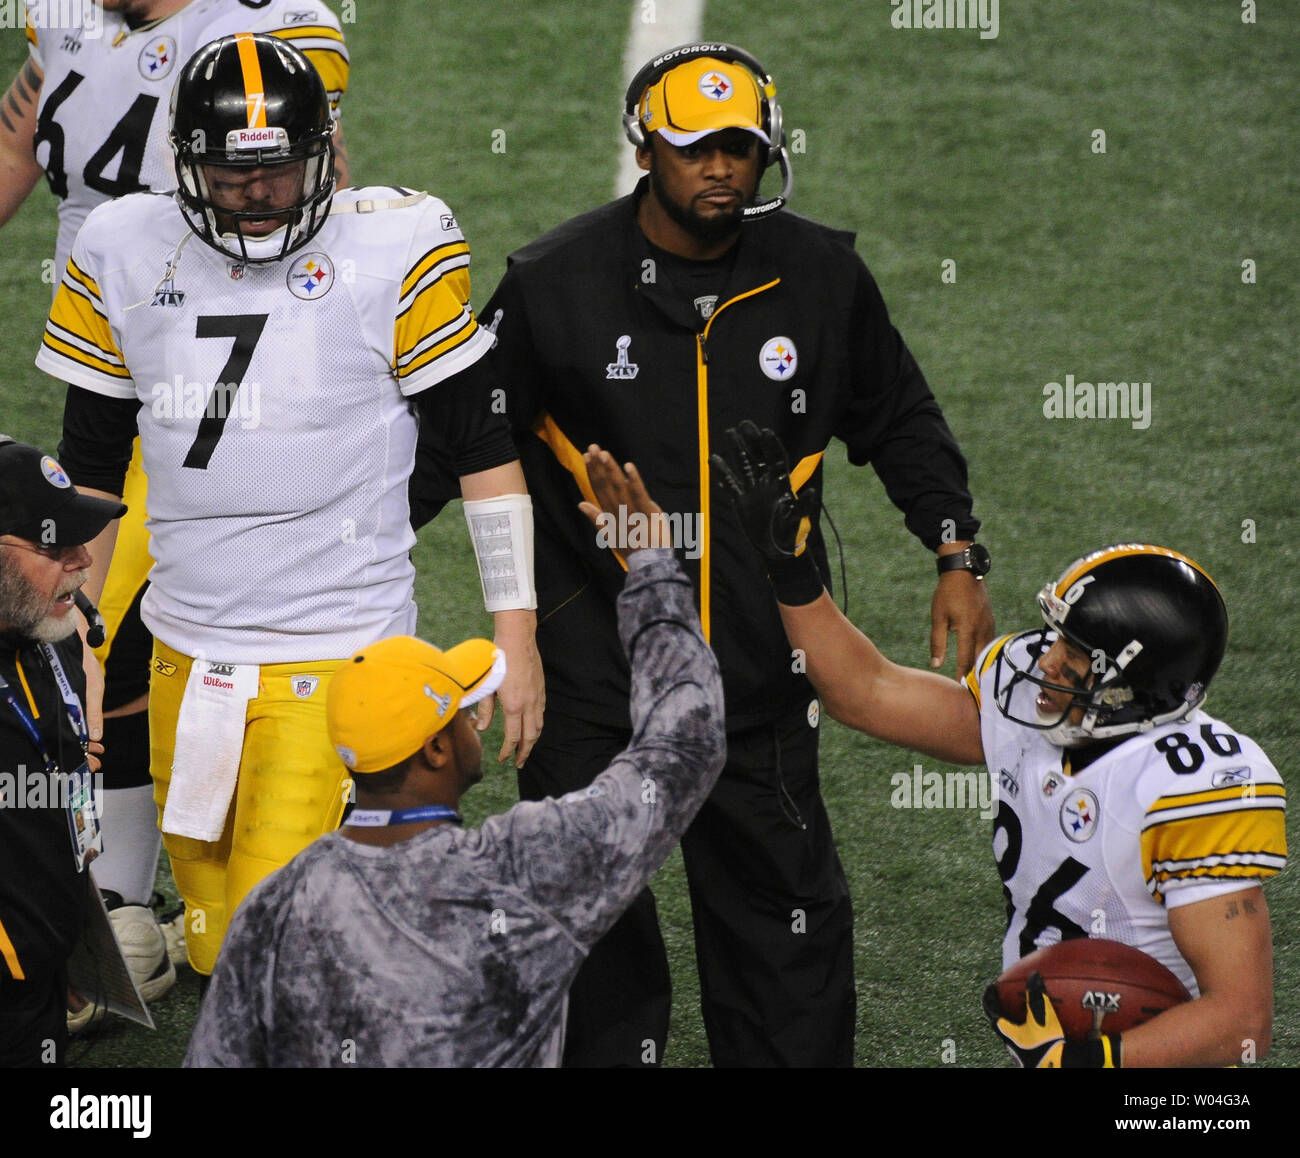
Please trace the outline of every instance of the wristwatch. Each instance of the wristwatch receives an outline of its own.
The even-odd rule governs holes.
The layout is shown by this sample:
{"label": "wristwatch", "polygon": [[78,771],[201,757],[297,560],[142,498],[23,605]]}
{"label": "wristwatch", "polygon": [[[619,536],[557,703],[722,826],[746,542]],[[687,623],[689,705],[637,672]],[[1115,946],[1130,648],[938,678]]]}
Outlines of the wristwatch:
{"label": "wristwatch", "polygon": [[963,570],[970,571],[979,581],[990,571],[991,561],[989,552],[982,544],[975,543],[961,552],[954,552],[940,557],[936,560],[937,570],[940,575],[950,571]]}

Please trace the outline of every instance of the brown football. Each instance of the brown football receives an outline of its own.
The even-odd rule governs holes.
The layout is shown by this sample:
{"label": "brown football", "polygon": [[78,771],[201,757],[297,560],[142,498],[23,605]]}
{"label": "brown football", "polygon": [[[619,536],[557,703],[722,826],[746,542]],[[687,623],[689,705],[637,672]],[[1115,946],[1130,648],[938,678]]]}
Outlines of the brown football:
{"label": "brown football", "polygon": [[1170,1007],[1191,1000],[1189,992],[1169,969],[1142,951],[1117,941],[1093,938],[1075,938],[1046,947],[1021,959],[999,977],[996,990],[1005,1015],[1013,1021],[1024,1021],[1026,980],[1033,972],[1040,972],[1067,1039],[1080,1042],[1097,1033],[1121,1033],[1147,1021]]}

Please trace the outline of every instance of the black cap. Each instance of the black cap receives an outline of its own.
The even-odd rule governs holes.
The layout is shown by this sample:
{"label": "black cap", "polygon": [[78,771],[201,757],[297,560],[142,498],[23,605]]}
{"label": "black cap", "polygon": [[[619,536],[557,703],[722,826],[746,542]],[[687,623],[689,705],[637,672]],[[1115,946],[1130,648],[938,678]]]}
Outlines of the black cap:
{"label": "black cap", "polygon": [[85,543],[93,539],[114,519],[121,517],[128,510],[123,503],[83,495],[74,488],[68,475],[56,460],[35,447],[10,440],[0,434],[0,534],[9,534],[44,546],[67,547]]}

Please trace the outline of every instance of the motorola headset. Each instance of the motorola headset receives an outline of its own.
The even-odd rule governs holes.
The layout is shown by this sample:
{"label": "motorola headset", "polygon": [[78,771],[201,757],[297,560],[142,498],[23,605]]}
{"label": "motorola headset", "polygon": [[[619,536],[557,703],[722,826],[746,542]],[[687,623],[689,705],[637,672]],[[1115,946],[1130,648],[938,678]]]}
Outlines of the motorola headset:
{"label": "motorola headset", "polygon": [[622,121],[627,139],[639,149],[648,148],[648,141],[639,119],[638,106],[645,91],[656,83],[670,70],[694,57],[707,56],[742,66],[751,73],[759,88],[763,129],[770,141],[764,160],[764,169],[776,164],[782,173],[783,185],[779,196],[743,209],[743,221],[757,220],[782,208],[789,199],[792,188],[792,175],[784,136],[782,112],[776,97],[776,86],[770,74],[754,56],[732,44],[706,42],[680,45],[655,57],[640,69],[631,81],[625,95]]}

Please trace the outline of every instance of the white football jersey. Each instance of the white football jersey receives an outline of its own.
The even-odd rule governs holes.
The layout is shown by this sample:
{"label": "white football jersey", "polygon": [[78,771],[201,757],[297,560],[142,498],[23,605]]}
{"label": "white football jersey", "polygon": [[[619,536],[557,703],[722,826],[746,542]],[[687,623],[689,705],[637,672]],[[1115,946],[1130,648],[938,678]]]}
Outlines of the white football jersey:
{"label": "white football jersey", "polygon": [[[1035,670],[1029,641],[1041,637],[1035,632],[998,639],[984,651],[965,681],[979,703],[985,760],[999,801],[992,844],[1007,903],[1008,923],[1003,945],[1004,969],[1039,947],[1077,936],[1103,937],[1133,945],[1171,969],[1195,997],[1198,992],[1194,975],[1170,936],[1167,909],[1252,884],[1279,873],[1286,863],[1285,791],[1279,774],[1256,743],[1204,712],[1134,735],[1071,775],[1066,750],[1046,740],[1041,732],[1007,718],[997,707],[995,688],[1005,698],[1012,679],[1005,655],[1023,670]],[[1037,687],[1022,679],[1011,691],[1014,714],[1033,720]]]}
{"label": "white football jersey", "polygon": [[156,561],[142,608],[145,623],[163,642],[184,653],[227,662],[270,663],[345,657],[378,638],[413,631],[415,620],[407,483],[414,461],[417,422],[407,399],[476,362],[490,347],[492,334],[478,326],[469,304],[469,248],[448,207],[435,197],[389,188],[340,191],[325,225],[300,251],[277,263],[240,265],[190,232],[172,195],[138,193],[98,207],[86,220],[53,303],[37,365],[59,379],[113,397],[138,400],[142,462],[150,480],[147,524]]}
{"label": "white football jersey", "polygon": [[30,57],[43,74],[35,142],[37,159],[60,203],[55,269],[62,274],[78,229],[96,204],[134,192],[174,190],[176,182],[171,150],[167,142],[169,105],[172,88],[183,66],[200,47],[220,37],[246,31],[274,33],[303,51],[321,74],[335,115],[348,80],[349,59],[338,20],[321,0],[277,0],[259,5],[232,0],[195,0],[165,19],[131,30],[119,14],[95,8],[98,19],[93,25],[48,26],[49,20],[78,13],[80,4],[41,3],[29,9],[27,31]]}

